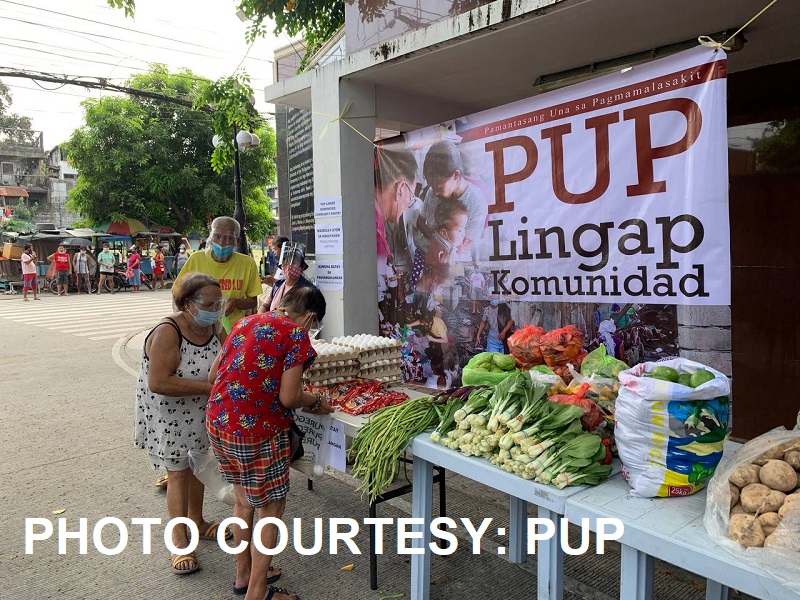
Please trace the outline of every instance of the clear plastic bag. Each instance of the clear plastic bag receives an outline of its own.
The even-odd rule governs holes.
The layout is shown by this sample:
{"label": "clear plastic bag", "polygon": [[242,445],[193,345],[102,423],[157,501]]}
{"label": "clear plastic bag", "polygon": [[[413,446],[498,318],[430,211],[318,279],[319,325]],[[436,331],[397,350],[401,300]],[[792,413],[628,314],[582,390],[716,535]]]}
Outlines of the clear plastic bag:
{"label": "clear plastic bag", "polygon": [[235,500],[233,485],[227,482],[219,471],[218,462],[210,447],[203,451],[189,450],[188,457],[190,467],[199,481],[205,485],[206,491],[214,495],[222,502],[233,507]]}
{"label": "clear plastic bag", "polygon": [[313,480],[323,475],[327,460],[328,444],[330,433],[331,417],[327,415],[317,415],[300,411],[296,411],[295,422],[304,435],[303,442],[304,452],[302,456],[291,463],[291,467],[301,472],[309,478]]}
{"label": "clear plastic bag", "polygon": [[791,509],[785,514],[774,532],[775,545],[768,548],[754,547],[744,548],[739,543],[728,538],[731,504],[731,493],[729,483],[729,478],[737,467],[750,464],[762,454],[780,444],[800,440],[800,430],[787,430],[782,427],[766,433],[744,444],[736,453],[724,456],[708,485],[708,491],[704,521],[705,528],[712,540],[743,562],[767,572],[796,594],[800,594],[800,503],[793,504]]}

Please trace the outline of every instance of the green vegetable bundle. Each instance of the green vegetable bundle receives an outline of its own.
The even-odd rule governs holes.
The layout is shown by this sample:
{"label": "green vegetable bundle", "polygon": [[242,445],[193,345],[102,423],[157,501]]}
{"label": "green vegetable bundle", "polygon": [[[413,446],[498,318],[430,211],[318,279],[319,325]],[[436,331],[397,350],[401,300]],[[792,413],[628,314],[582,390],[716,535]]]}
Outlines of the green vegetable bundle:
{"label": "green vegetable bundle", "polygon": [[482,352],[471,359],[467,364],[462,371],[462,380],[465,385],[496,385],[505,379],[510,375],[520,373],[512,356],[491,352]]}

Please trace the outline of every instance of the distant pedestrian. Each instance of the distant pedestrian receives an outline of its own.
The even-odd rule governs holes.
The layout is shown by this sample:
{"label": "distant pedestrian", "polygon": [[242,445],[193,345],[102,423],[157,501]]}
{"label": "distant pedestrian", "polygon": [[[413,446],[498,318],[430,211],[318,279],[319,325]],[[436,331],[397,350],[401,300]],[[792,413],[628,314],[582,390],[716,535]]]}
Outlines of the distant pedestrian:
{"label": "distant pedestrian", "polygon": [[138,292],[141,284],[141,257],[139,249],[136,245],[130,248],[130,254],[127,262],[128,268],[126,274],[134,292]]}
{"label": "distant pedestrian", "polygon": [[48,257],[48,261],[55,263],[57,290],[57,295],[61,296],[63,287],[64,295],[69,296],[69,286],[71,274],[71,263],[69,255],[63,245],[59,245],[57,251]]}
{"label": "distant pedestrian", "polygon": [[81,246],[79,252],[75,253],[72,262],[73,270],[76,275],[76,284],[78,296],[81,292],[81,283],[84,282],[88,293],[92,294],[91,285],[91,275],[96,271],[96,261],[92,255],[87,250],[87,246]]}
{"label": "distant pedestrian", "polygon": [[185,244],[181,244],[179,247],[179,251],[176,257],[175,256],[174,269],[175,269],[174,276],[176,278],[186,263],[189,259],[189,254]]}
{"label": "distant pedestrian", "polygon": [[158,247],[155,254],[152,259],[152,272],[153,276],[152,285],[152,291],[156,291],[156,285],[160,282],[160,288],[165,289],[164,281],[163,279],[166,268],[165,258],[161,248]]}
{"label": "distant pedestrian", "polygon": [[97,258],[100,274],[99,273],[98,295],[104,287],[106,282],[108,282],[110,292],[115,294],[114,285],[114,274],[115,258],[114,254],[110,251],[108,242],[104,242],[102,245],[102,250]]}
{"label": "distant pedestrian", "polygon": [[206,248],[206,242],[205,240],[201,238],[198,247],[198,251],[205,250]]}
{"label": "distant pedestrian", "polygon": [[40,300],[38,293],[38,283],[36,265],[36,255],[31,243],[25,244],[21,258],[23,277],[23,300],[28,302],[28,290],[33,289],[34,300]]}
{"label": "distant pedestrian", "polygon": [[261,282],[269,286],[273,286],[280,280],[284,279],[285,277],[279,265],[283,244],[289,242],[289,238],[280,236],[274,239],[270,251],[270,261],[271,273],[268,273],[261,277]]}

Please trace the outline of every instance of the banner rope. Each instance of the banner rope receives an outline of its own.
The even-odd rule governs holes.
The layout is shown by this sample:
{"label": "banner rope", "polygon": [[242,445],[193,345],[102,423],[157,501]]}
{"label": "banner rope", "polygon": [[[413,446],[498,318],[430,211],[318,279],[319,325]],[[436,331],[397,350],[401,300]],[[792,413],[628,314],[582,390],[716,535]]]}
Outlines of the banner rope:
{"label": "banner rope", "polygon": [[772,0],[772,1],[727,39],[721,43],[714,40],[711,37],[703,35],[698,37],[698,42],[702,45],[711,48],[716,52],[722,49],[728,51],[732,48],[726,45],[752,23],[769,9],[773,5],[779,0]]}
{"label": "banner rope", "polygon": [[377,147],[374,141],[369,138],[351,124],[348,119],[370,118],[374,118],[376,115],[354,116],[347,117],[347,115],[352,105],[352,101],[348,101],[343,108],[341,112],[338,116],[333,114],[311,111],[314,114],[321,116],[331,117],[331,120],[324,127],[318,139],[322,140],[327,133],[329,126],[334,123],[340,121],[349,127],[360,136],[373,146]]}

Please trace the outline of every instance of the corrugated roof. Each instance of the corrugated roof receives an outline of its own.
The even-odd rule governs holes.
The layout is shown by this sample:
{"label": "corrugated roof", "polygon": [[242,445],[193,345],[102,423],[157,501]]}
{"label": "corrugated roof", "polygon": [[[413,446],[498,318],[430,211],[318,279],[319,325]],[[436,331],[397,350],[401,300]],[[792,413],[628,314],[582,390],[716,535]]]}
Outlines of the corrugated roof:
{"label": "corrugated roof", "polygon": [[0,196],[13,197],[28,197],[29,195],[27,189],[23,187],[13,186],[0,186]]}

